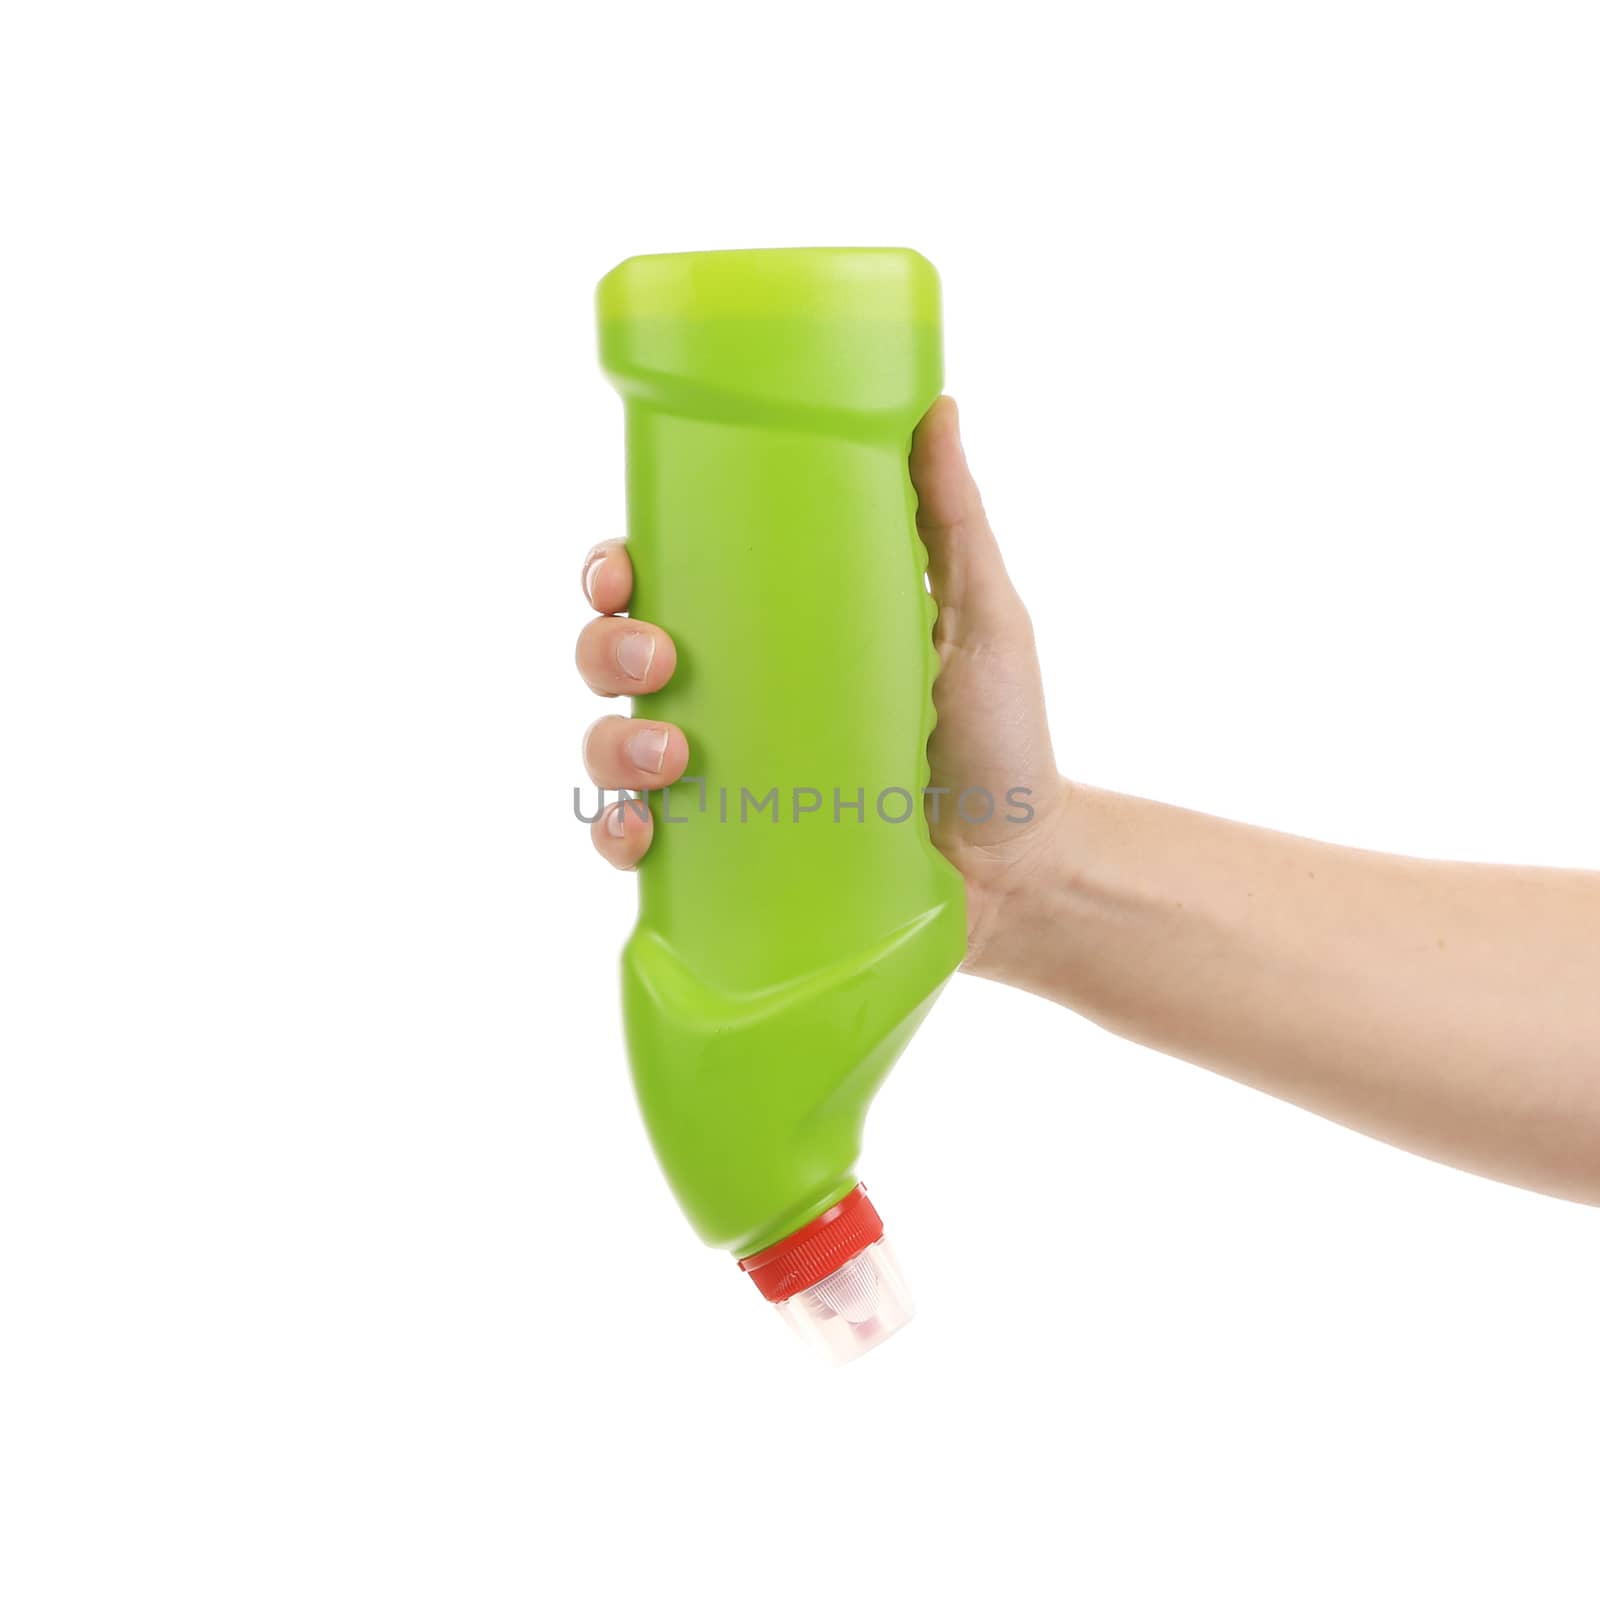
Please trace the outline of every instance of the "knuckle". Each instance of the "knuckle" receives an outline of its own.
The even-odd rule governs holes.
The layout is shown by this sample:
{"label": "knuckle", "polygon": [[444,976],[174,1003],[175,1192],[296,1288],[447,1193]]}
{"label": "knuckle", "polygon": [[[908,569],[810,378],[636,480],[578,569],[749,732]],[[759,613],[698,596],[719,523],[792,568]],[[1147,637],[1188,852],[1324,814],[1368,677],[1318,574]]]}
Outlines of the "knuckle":
{"label": "knuckle", "polygon": [[580,748],[582,761],[592,777],[596,775],[596,759],[605,752],[608,733],[602,731],[608,724],[619,720],[611,716],[602,716],[590,724],[583,734]]}

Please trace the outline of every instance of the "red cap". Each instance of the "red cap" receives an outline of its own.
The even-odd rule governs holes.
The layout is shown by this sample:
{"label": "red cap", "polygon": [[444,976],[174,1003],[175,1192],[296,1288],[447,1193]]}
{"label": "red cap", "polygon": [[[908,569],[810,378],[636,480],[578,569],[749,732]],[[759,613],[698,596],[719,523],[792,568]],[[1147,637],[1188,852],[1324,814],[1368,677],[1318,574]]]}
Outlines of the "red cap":
{"label": "red cap", "polygon": [[832,1207],[779,1242],[738,1262],[767,1300],[780,1303],[818,1283],[882,1237],[885,1229],[863,1186],[859,1184]]}

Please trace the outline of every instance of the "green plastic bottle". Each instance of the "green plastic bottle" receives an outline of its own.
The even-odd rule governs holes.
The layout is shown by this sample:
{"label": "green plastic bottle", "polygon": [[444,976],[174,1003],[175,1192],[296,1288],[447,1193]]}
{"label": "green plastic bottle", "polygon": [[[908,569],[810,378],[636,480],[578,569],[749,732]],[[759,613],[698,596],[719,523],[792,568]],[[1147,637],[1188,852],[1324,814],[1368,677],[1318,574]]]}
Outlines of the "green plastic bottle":
{"label": "green plastic bottle", "polygon": [[910,1302],[855,1169],[869,1101],[965,951],[965,908],[961,878],[931,843],[922,810],[937,658],[907,458],[914,427],[942,388],[939,280],[922,256],[900,249],[791,249],[644,256],[626,260],[600,282],[597,298],[602,366],[625,400],[632,609],[674,636],[678,665],[672,682],[638,709],[682,726],[691,751],[687,778],[654,799],[655,838],[639,872],[640,916],[623,958],[624,1022],[638,1098],[660,1162],[689,1220],[707,1243],[733,1252],[767,1298],[837,1360],[872,1347],[910,1318]]}

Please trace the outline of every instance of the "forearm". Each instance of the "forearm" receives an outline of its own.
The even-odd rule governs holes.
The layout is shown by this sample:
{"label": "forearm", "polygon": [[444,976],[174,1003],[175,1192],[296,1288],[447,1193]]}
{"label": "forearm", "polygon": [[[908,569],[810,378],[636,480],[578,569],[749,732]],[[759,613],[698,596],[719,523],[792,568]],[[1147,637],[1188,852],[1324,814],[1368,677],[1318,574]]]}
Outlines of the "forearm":
{"label": "forearm", "polygon": [[976,970],[1066,1004],[1113,1032],[1228,1075],[1396,1145],[1510,1182],[1600,1204],[1600,873],[1412,860],[1326,845],[1140,800],[1074,786],[1054,828],[999,905],[972,964]]}

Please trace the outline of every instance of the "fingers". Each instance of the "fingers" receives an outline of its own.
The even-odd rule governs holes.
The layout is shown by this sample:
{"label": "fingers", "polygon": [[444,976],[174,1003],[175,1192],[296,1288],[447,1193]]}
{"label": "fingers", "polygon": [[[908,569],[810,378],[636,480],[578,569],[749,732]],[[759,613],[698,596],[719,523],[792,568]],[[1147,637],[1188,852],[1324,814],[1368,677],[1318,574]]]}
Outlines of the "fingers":
{"label": "fingers", "polygon": [[918,495],[918,523],[923,531],[942,534],[971,525],[989,531],[978,488],[969,470],[961,441],[958,409],[952,397],[945,395],[936,400],[916,429],[910,461],[911,476]]}
{"label": "fingers", "polygon": [[605,808],[591,825],[591,835],[596,850],[609,864],[621,870],[633,870],[651,843],[653,820],[645,802],[625,796],[615,803]]}
{"label": "fingers", "polygon": [[633,578],[630,560],[622,540],[608,540],[594,546],[585,558],[581,578],[583,591],[591,606],[601,614],[614,614],[626,610],[631,594]]}
{"label": "fingers", "polygon": [[956,403],[946,395],[934,403],[915,433],[910,462],[911,477],[918,497],[917,526],[929,554],[929,582],[941,608],[941,630],[962,639],[1015,627],[1026,616],[1008,575],[962,447]]}
{"label": "fingers", "polygon": [[670,724],[608,715],[595,722],[584,737],[583,760],[588,776],[601,789],[660,789],[676,781],[684,772],[688,761],[688,744],[681,730]]}
{"label": "fingers", "polygon": [[669,680],[676,666],[675,648],[668,634],[651,624],[605,615],[587,624],[579,634],[576,652],[577,669],[590,689],[600,695],[641,695],[655,692]]}
{"label": "fingers", "polygon": [[[652,624],[620,617],[630,602],[633,582],[632,565],[622,540],[609,540],[596,545],[585,558],[580,581],[587,601],[600,615],[580,632],[576,653],[579,672],[591,689],[602,695],[641,695],[656,692],[672,677],[677,658],[671,637]],[[665,787],[683,775],[689,754],[683,732],[670,724],[608,715],[593,724],[584,737],[583,758],[587,773],[599,789],[651,790]],[[598,853],[617,869],[634,870],[650,845],[654,825],[646,804],[625,795],[605,808],[591,825],[591,838]]]}

